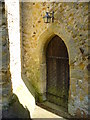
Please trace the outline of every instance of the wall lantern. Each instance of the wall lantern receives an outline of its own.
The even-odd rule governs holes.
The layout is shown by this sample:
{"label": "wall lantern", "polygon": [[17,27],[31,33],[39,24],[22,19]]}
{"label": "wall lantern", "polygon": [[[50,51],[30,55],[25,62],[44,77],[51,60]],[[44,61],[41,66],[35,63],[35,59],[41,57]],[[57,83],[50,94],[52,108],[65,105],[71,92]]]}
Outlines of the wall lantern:
{"label": "wall lantern", "polygon": [[45,13],[47,14],[43,17],[44,23],[48,23],[52,22],[53,24],[54,20],[54,10],[52,13],[48,12]]}

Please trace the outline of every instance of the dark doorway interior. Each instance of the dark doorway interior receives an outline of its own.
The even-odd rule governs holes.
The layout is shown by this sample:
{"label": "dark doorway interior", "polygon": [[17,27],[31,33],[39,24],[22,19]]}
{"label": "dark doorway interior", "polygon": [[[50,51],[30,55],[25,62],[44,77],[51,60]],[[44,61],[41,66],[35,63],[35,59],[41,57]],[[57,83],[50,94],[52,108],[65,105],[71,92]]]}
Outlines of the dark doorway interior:
{"label": "dark doorway interior", "polygon": [[49,43],[47,47],[46,53],[46,57],[47,71],[47,78],[46,93],[47,101],[51,102],[57,105],[67,108],[68,106],[68,100],[69,84],[69,61],[68,52],[66,46],[61,38],[57,36],[54,36]]}

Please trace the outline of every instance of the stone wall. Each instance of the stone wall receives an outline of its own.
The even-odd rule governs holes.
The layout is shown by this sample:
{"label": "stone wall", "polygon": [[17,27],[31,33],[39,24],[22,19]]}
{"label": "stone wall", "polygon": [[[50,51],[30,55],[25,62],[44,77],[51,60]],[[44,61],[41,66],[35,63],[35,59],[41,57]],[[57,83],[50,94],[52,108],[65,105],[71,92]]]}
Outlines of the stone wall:
{"label": "stone wall", "polygon": [[[38,93],[38,94],[44,96],[42,97],[43,101],[45,99],[45,95],[44,94],[46,91],[46,56],[45,58],[46,51],[46,47],[48,43],[54,35],[57,35],[62,38],[62,39],[65,43],[67,47],[69,55],[70,75],[70,86],[69,90],[68,107],[68,112],[72,115],[76,115],[79,117],[86,117],[88,114],[88,66],[88,61],[90,53],[89,53],[88,49],[90,46],[88,43],[88,3],[48,3],[44,2],[38,3],[40,2],[33,3],[27,2],[23,2],[22,5],[22,56],[22,76],[25,76],[27,79],[33,86]],[[45,14],[46,10],[52,11],[54,8],[55,14],[55,18],[54,23],[51,23],[47,24],[43,22],[43,17]]]}
{"label": "stone wall", "polygon": [[5,13],[5,3],[0,1],[0,55],[1,53],[0,58],[0,111],[2,107],[3,111],[4,110],[8,109],[10,100],[11,100],[12,92],[11,80],[10,71],[10,61],[9,57],[10,59],[9,49],[9,45],[8,32],[7,25],[7,21]]}
{"label": "stone wall", "polygon": [[13,0],[14,1],[8,0],[5,1],[7,13],[8,23],[8,32],[9,36],[10,52],[10,67],[11,77],[13,92],[18,98],[20,102],[23,106],[24,108],[28,107],[26,108],[30,111],[30,115],[32,115],[33,112],[35,107],[35,101],[33,93],[34,93],[34,90],[30,91],[31,89],[31,86],[30,88],[29,90],[27,86],[29,85],[30,86],[29,84],[26,86],[26,84],[23,80],[21,76],[21,42],[20,40],[22,39],[22,35],[20,35],[21,28],[20,25],[20,16],[19,16],[21,12],[20,11],[19,1]]}
{"label": "stone wall", "polygon": [[7,14],[8,16],[5,4],[5,2],[1,2],[0,0],[0,120],[3,119],[8,119],[19,118],[21,119],[26,118],[30,119],[30,114],[28,110],[29,109],[24,108],[22,104],[19,101],[18,97],[14,94],[13,94],[12,90],[12,86],[10,70],[10,55],[11,57],[10,52],[10,38],[9,34],[10,35],[8,31],[9,30],[8,27],[8,19]]}

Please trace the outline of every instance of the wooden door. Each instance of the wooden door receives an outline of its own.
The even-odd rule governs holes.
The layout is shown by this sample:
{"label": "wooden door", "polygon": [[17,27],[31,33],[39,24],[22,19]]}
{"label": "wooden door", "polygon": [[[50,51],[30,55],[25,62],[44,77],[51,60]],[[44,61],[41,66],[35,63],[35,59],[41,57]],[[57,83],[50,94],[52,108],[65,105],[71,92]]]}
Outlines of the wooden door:
{"label": "wooden door", "polygon": [[48,101],[64,107],[67,108],[68,103],[68,99],[69,83],[69,61],[67,49],[63,41],[62,40],[62,39],[57,36],[56,36],[54,37],[53,37],[51,41],[49,43],[47,49],[46,55],[47,73],[47,79],[46,96]]}

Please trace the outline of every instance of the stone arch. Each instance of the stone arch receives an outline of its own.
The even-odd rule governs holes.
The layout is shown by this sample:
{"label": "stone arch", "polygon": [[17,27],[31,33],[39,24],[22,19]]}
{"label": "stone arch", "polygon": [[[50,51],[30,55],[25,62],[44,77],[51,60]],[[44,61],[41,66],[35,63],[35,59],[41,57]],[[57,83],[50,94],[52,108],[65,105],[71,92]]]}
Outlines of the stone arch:
{"label": "stone arch", "polygon": [[[40,99],[42,101],[46,100],[46,93],[45,95],[46,91],[46,49],[48,44],[52,38],[56,35],[60,37],[64,42],[67,48],[68,53],[69,57],[70,74],[70,83],[71,83],[71,66],[75,61],[75,57],[77,56],[78,52],[77,48],[76,50],[76,45],[70,33],[66,30],[64,25],[62,24],[52,23],[54,24],[50,25],[43,33],[42,32],[38,39],[38,48],[39,52],[38,50],[39,55],[40,71],[41,76],[40,74],[41,88],[41,92],[42,96],[41,94]],[[68,101],[69,101],[70,101],[71,97],[70,92],[71,84],[70,84],[69,89],[69,96]],[[69,108],[69,102],[68,102],[68,110]]]}
{"label": "stone arch", "polygon": [[50,25],[43,33],[42,32],[38,39],[39,43],[38,44],[38,49],[40,54],[39,58],[40,57],[42,56],[42,60],[41,58],[40,61],[41,64],[45,62],[45,60],[44,60],[46,48],[48,44],[52,37],[54,37],[56,35],[60,37],[64,42],[67,48],[69,56],[69,65],[73,63],[75,60],[75,56],[77,56],[78,50],[76,49],[76,45],[71,35],[72,34],[68,32],[63,25],[59,24],[61,25],[57,24],[52,24],[54,25]]}

